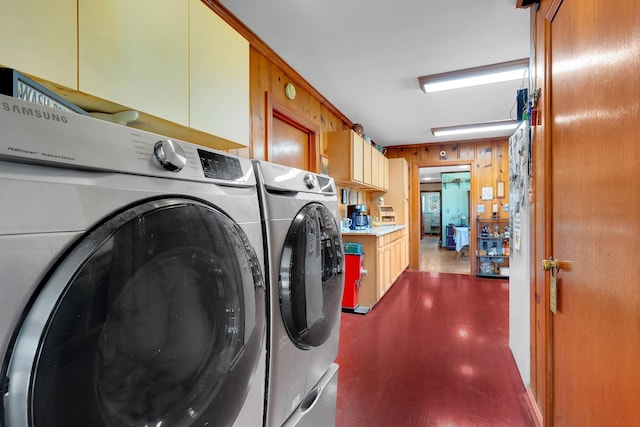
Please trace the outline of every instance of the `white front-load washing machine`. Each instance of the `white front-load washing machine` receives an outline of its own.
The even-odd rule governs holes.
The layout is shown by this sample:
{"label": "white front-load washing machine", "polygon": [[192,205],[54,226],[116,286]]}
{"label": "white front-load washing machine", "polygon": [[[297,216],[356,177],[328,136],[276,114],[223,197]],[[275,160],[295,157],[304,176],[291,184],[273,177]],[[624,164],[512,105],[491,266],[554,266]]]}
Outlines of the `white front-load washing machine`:
{"label": "white front-load washing machine", "polygon": [[332,426],[335,422],[338,368],[334,361],[337,355],[341,304],[344,282],[344,259],[341,234],[338,225],[338,210],[336,186],[332,177],[262,161],[254,161],[265,228],[265,236],[268,246],[266,267],[268,271],[270,295],[268,337],[268,379],[266,413],[266,426]]}
{"label": "white front-load washing machine", "polygon": [[262,228],[254,170],[250,161],[180,141],[172,141],[154,134],[0,96],[0,294],[0,424],[4,427],[35,427],[258,426],[263,424],[266,372],[266,298]]}

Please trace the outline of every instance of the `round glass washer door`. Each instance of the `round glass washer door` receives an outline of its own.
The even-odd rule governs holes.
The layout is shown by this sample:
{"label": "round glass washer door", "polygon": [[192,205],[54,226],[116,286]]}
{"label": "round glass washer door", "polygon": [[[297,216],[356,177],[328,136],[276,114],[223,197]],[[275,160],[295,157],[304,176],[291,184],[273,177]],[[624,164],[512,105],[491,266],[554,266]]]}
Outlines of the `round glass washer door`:
{"label": "round glass washer door", "polygon": [[323,204],[311,203],[302,208],[293,220],[286,236],[281,258],[279,287],[281,312],[288,335],[297,347],[305,350],[320,346],[327,341],[339,320],[344,282],[343,269],[344,261],[341,234],[331,213]]}
{"label": "round glass washer door", "polygon": [[231,425],[244,403],[258,364],[265,333],[265,289],[259,261],[243,230],[220,210],[201,202],[188,199],[164,199],[145,203],[119,213],[91,231],[68,251],[43,283],[20,328],[6,371],[8,390],[4,403],[6,427],[30,426],[39,427],[100,426],[117,427]]}

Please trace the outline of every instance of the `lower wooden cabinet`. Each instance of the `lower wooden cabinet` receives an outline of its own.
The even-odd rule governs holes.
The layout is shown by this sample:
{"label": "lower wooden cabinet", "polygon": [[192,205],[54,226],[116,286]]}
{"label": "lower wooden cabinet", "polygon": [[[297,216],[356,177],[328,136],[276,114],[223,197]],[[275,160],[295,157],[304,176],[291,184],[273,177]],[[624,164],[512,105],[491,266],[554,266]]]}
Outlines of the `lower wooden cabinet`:
{"label": "lower wooden cabinet", "polygon": [[403,271],[407,268],[409,263],[408,252],[408,232],[406,226],[383,227],[381,232],[390,231],[378,236],[381,231],[374,228],[371,233],[343,233],[343,241],[361,244],[364,252],[364,267],[367,271],[367,275],[362,279],[358,302],[360,306],[372,308],[390,288]]}

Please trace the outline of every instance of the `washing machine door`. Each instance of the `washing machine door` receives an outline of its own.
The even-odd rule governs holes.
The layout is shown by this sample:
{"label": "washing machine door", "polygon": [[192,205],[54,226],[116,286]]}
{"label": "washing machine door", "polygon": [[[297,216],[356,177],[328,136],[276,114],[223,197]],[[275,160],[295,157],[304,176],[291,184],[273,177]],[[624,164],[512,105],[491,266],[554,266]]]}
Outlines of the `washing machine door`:
{"label": "washing machine door", "polygon": [[4,372],[3,395],[4,423],[6,427],[45,427],[98,426],[119,427],[231,425],[242,407],[258,364],[265,332],[265,292],[262,273],[256,254],[242,229],[220,210],[201,202],[185,199],[148,201],[125,210],[96,227],[70,249],[51,272],[32,301],[14,341]]}
{"label": "washing machine door", "polygon": [[321,203],[310,203],[299,211],[289,228],[285,241],[281,258],[279,288],[282,317],[287,331],[292,341],[301,349],[310,349],[322,345],[330,336],[339,319],[344,282],[343,269],[344,262],[341,233],[331,212]]}

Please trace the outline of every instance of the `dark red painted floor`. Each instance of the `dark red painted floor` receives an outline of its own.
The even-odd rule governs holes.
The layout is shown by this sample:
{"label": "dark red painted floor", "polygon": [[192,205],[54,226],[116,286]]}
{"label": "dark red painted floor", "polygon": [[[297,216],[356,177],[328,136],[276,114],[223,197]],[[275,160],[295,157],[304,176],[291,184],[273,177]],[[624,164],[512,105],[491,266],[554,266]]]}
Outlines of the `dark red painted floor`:
{"label": "dark red painted floor", "polygon": [[340,366],[338,392],[336,427],[373,427],[426,426],[449,427],[510,427],[533,426],[524,399],[525,390],[508,346],[508,282],[504,280],[482,279],[469,275],[405,272],[372,311],[365,315],[342,313],[338,362]]}

